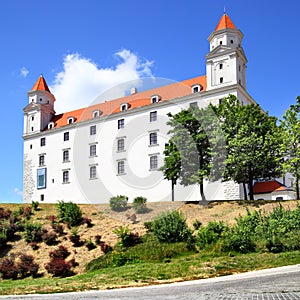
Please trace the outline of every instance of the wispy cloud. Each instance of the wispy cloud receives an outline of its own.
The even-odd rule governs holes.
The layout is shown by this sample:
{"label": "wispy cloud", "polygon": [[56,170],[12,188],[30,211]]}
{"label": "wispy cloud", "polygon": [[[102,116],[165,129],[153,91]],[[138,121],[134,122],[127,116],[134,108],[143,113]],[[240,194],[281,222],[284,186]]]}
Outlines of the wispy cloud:
{"label": "wispy cloud", "polygon": [[83,57],[77,53],[69,54],[64,57],[63,66],[63,71],[56,74],[55,81],[50,87],[51,91],[56,97],[55,109],[57,113],[59,113],[72,110],[90,105],[94,99],[106,90],[119,84],[144,77],[153,77],[151,68],[154,63],[142,58],[128,50],[124,49],[114,54],[120,61],[116,66],[108,68],[102,68],[97,66],[97,64],[90,59]]}
{"label": "wispy cloud", "polygon": [[14,188],[14,193],[19,196],[23,196],[23,191],[18,188]]}
{"label": "wispy cloud", "polygon": [[22,67],[20,70],[19,75],[24,78],[26,78],[29,73],[29,71],[26,67]]}

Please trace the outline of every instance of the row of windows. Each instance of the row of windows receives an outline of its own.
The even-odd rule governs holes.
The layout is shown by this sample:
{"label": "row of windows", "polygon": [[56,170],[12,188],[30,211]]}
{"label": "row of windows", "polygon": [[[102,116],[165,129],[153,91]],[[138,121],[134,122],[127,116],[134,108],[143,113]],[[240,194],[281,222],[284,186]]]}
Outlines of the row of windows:
{"label": "row of windows", "polygon": [[[157,120],[157,111],[152,111],[154,112],[150,112],[150,122],[153,122]],[[119,119],[118,122],[118,129],[124,128],[125,126],[125,120],[123,119]],[[94,126],[90,126],[90,135],[96,135],[97,130],[96,125],[92,125]],[[69,132],[64,132],[63,136],[63,140],[65,141],[69,141],[70,137],[70,136]],[[46,145],[46,138],[44,137],[40,139],[40,146],[42,147]]]}
{"label": "row of windows", "polygon": [[[150,156],[149,161],[150,170],[157,170],[158,168],[158,156],[156,155],[152,155],[154,156]],[[117,162],[117,174],[120,175],[125,175],[125,160],[121,160]],[[89,167],[89,175],[90,179],[96,179],[97,177],[97,166],[95,165]],[[68,170],[63,170],[62,179],[62,180],[64,184],[70,183],[70,171]]]}
{"label": "row of windows", "polygon": [[[157,132],[153,132],[149,134],[149,144],[153,146],[158,144]],[[118,152],[126,150],[125,149],[125,139],[123,138],[121,138],[117,140],[117,150]],[[89,153],[90,157],[94,157],[97,156],[97,144],[91,144],[89,148]],[[63,150],[63,162],[69,162],[70,160],[69,150],[67,149],[65,150]],[[39,157],[39,166],[45,166],[45,156],[44,154],[40,154]]]}

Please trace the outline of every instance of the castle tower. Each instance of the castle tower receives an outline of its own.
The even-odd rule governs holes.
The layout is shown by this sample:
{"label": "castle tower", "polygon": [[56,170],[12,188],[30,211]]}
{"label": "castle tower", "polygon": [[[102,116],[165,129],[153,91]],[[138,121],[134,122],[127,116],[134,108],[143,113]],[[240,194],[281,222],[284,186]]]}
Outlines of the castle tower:
{"label": "castle tower", "polygon": [[238,84],[246,90],[246,68],[247,60],[242,47],[242,42],[243,36],[242,32],[238,30],[227,14],[224,13],[212,34],[208,38],[210,45],[210,51],[206,57],[207,90],[222,88],[231,85]]}
{"label": "castle tower", "polygon": [[32,88],[28,93],[28,99],[29,103],[24,109],[24,135],[28,135],[40,132],[44,130],[55,114],[54,107],[55,97],[51,92],[43,76],[41,75],[36,82]]}

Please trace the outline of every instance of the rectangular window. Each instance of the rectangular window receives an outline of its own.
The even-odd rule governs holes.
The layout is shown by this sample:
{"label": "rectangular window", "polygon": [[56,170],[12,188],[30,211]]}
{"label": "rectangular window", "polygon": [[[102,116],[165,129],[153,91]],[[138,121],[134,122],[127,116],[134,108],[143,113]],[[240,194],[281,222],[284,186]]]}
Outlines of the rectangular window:
{"label": "rectangular window", "polygon": [[154,112],[150,112],[150,122],[153,122],[157,120],[157,111],[152,111]]}
{"label": "rectangular window", "polygon": [[154,155],[150,157],[150,170],[156,170],[158,167],[158,157],[155,155]]}
{"label": "rectangular window", "polygon": [[223,83],[223,77],[220,77],[220,83]]}
{"label": "rectangular window", "polygon": [[95,135],[96,133],[96,125],[94,125],[90,127],[90,135]]}
{"label": "rectangular window", "polygon": [[96,156],[96,145],[94,144],[92,145],[90,145],[90,155],[91,157]]}
{"label": "rectangular window", "polygon": [[118,170],[118,175],[119,175],[125,174],[125,161],[118,161],[118,168],[117,172]]}
{"label": "rectangular window", "polygon": [[117,142],[117,151],[124,151],[125,147],[125,143],[124,139],[118,139]]}
{"label": "rectangular window", "polygon": [[197,108],[198,107],[198,103],[197,102],[193,102],[189,104],[189,107],[192,108]]}
{"label": "rectangular window", "polygon": [[39,158],[39,166],[44,166],[45,164],[45,156],[44,155],[40,155]]}
{"label": "rectangular window", "polygon": [[149,139],[150,145],[157,145],[157,134],[156,132],[152,132],[151,134],[150,132]]}
{"label": "rectangular window", "polygon": [[125,123],[124,119],[119,119],[118,122],[118,129],[124,128]]}
{"label": "rectangular window", "polygon": [[37,169],[37,189],[42,189],[46,188],[46,168],[41,168],[43,169]]}
{"label": "rectangular window", "polygon": [[223,69],[223,64],[221,63],[220,62],[219,67],[220,70]]}
{"label": "rectangular window", "polygon": [[40,146],[45,146],[46,144],[46,138],[41,138],[40,141]]}
{"label": "rectangular window", "polygon": [[64,150],[63,153],[63,162],[69,162],[69,150]]}
{"label": "rectangular window", "polygon": [[68,141],[69,139],[69,132],[65,132],[64,135],[64,141]]}
{"label": "rectangular window", "polygon": [[96,170],[96,166],[91,166],[90,169],[90,179],[95,179],[97,176]]}
{"label": "rectangular window", "polygon": [[63,183],[69,183],[69,172],[70,171],[67,170],[63,171]]}

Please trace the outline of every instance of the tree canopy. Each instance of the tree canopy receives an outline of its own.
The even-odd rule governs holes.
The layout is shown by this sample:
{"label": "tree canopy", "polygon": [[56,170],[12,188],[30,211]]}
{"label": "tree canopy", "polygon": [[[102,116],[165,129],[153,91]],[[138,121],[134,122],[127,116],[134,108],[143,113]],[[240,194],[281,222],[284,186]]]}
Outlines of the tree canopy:
{"label": "tree canopy", "polygon": [[296,105],[291,105],[289,109],[285,113],[281,121],[282,135],[283,137],[282,148],[285,158],[283,164],[283,168],[284,172],[290,172],[295,179],[295,183],[296,193],[297,199],[300,199],[299,190],[300,168],[300,97],[298,95]]}

